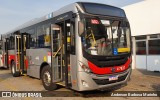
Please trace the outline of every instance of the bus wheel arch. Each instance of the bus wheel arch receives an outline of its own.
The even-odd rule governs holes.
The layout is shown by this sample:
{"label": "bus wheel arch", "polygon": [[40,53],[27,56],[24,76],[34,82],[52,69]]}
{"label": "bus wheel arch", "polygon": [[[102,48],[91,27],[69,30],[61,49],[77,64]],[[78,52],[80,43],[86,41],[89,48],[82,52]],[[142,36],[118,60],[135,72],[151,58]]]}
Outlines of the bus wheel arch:
{"label": "bus wheel arch", "polygon": [[41,76],[43,68],[48,65],[50,65],[46,62],[43,62],[40,67],[40,76],[39,76],[41,80],[41,78],[42,74]]}

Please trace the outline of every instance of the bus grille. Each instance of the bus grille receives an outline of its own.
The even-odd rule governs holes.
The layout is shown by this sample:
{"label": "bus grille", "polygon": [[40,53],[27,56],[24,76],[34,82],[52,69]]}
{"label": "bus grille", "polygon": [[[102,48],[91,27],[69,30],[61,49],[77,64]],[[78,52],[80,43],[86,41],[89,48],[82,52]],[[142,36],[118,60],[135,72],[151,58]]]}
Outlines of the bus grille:
{"label": "bus grille", "polygon": [[103,68],[107,66],[117,66],[125,64],[127,62],[128,58],[127,57],[122,59],[116,60],[106,61],[102,61],[98,60],[93,62],[93,63],[101,68]]}
{"label": "bus grille", "polygon": [[100,79],[92,79],[99,85],[105,85],[118,82],[123,81],[125,80],[128,74],[128,72],[126,75],[118,77],[118,80],[113,81],[109,81],[109,79],[102,79],[104,80]]}

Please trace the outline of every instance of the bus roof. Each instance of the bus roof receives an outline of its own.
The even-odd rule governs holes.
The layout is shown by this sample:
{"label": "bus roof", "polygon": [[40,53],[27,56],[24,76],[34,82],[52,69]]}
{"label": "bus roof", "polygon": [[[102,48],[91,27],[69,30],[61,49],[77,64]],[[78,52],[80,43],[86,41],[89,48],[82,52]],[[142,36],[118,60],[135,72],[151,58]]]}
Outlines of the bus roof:
{"label": "bus roof", "polygon": [[13,33],[24,28],[26,28],[30,26],[44,21],[59,15],[69,11],[75,12],[76,11],[75,8],[77,4],[75,3],[71,3],[73,4],[70,4],[64,7],[59,9],[59,10],[56,11],[46,15],[39,18],[35,18],[25,23],[10,31],[4,34],[8,34]]}
{"label": "bus roof", "polygon": [[122,10],[122,9],[112,6],[103,4],[96,3],[86,2],[75,2],[77,3],[73,3],[65,6],[56,11],[46,15],[39,18],[35,18],[25,23],[14,29],[13,30],[6,33],[4,34],[7,35],[8,35],[20,30],[24,28],[26,28],[35,24],[37,24],[44,21],[52,18],[67,12],[72,11],[74,13],[78,12],[77,11],[76,7],[79,7],[77,8],[81,9],[82,13],[86,11],[88,13],[87,11],[92,11],[90,10],[91,9],[87,10],[84,5],[86,4],[90,4],[95,5],[95,4],[99,5],[103,5],[104,7],[104,5],[108,7],[114,8]]}

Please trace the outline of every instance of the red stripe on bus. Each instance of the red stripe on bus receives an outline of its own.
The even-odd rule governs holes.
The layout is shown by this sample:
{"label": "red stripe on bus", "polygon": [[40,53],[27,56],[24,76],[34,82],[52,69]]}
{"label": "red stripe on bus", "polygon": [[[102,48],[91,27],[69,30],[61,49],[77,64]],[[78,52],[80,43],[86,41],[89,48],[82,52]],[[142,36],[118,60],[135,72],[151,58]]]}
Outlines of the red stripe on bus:
{"label": "red stripe on bus", "polygon": [[9,57],[8,61],[10,65],[11,64],[11,60],[15,61],[15,55],[9,55],[8,59]]}
{"label": "red stripe on bus", "polygon": [[[129,68],[129,67],[131,60],[132,59],[128,59],[126,63],[123,65],[117,66],[113,66],[101,68],[88,61],[89,68],[90,68],[93,73],[98,74],[102,74],[100,75],[105,74],[110,74],[120,72],[122,72]],[[113,72],[113,70],[114,70],[114,71]]]}
{"label": "red stripe on bus", "polygon": [[28,69],[28,59],[25,60],[26,69]]}

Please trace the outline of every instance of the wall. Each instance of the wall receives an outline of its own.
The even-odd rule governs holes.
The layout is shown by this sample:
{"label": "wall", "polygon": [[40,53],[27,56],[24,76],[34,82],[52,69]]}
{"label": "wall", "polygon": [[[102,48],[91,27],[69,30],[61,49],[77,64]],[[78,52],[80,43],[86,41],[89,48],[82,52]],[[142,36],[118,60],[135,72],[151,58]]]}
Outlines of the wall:
{"label": "wall", "polygon": [[140,35],[151,34],[160,33],[160,15],[159,11],[160,7],[160,0],[146,0],[133,4],[123,7],[130,22],[131,28],[132,36]]}

